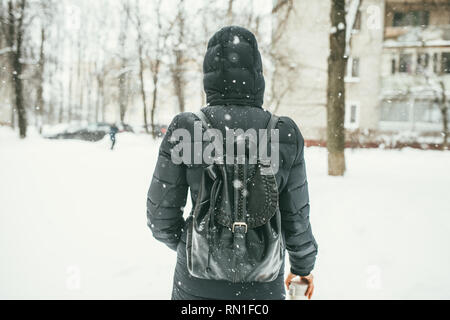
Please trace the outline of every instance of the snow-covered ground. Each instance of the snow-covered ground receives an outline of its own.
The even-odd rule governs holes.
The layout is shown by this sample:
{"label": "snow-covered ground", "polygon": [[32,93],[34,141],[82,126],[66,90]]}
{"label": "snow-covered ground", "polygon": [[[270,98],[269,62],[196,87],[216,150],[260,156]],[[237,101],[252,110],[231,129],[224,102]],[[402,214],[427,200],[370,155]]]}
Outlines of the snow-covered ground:
{"label": "snow-covered ground", "polygon": [[[155,163],[159,141],[154,142],[150,137],[125,134],[118,135],[117,149],[110,152],[108,139],[93,143],[78,141],[52,141],[33,136],[22,141],[9,129],[0,127],[0,298],[155,298],[166,299],[170,297],[172,274],[176,257],[174,253],[153,239],[146,225],[145,207],[147,190]],[[315,271],[316,288],[314,297],[323,299],[410,298],[450,298],[450,169],[450,152],[407,150],[399,151],[365,150],[346,151],[348,171],[343,179],[326,176],[326,149],[308,148],[306,152],[310,189],[312,226],[319,245],[319,254]]]}

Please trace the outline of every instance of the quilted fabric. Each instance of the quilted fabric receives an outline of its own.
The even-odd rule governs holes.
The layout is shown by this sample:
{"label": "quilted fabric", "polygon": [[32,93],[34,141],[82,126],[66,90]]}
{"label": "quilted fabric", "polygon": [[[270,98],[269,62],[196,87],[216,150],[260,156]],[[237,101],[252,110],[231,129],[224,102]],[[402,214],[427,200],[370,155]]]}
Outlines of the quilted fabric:
{"label": "quilted fabric", "polygon": [[229,26],[223,28],[215,34],[209,41],[203,64],[203,71],[204,75],[203,82],[208,105],[226,105],[228,104],[256,106],[262,106],[265,86],[263,74],[262,62],[255,37],[251,32],[241,27],[233,26]]}

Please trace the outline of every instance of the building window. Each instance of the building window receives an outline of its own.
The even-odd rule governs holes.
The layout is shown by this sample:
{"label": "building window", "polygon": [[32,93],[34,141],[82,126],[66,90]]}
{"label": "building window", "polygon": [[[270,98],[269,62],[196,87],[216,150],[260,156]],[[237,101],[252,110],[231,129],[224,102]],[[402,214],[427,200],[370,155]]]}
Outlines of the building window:
{"label": "building window", "polygon": [[441,58],[441,72],[444,73],[450,73],[450,52],[443,52]]}
{"label": "building window", "polygon": [[419,73],[424,73],[424,71],[428,68],[429,60],[429,54],[427,53],[418,53],[417,56],[417,60],[416,73],[421,74]]}
{"label": "building window", "polygon": [[345,123],[345,128],[350,129],[355,129],[359,127],[359,104],[357,103],[348,103],[347,105],[346,103]]}
{"label": "building window", "polygon": [[414,121],[422,123],[441,123],[441,113],[438,106],[434,101],[430,100],[416,100],[414,104]]}
{"label": "building window", "polygon": [[429,24],[429,11],[417,10],[418,11],[400,12],[394,12],[392,25],[395,27],[414,26],[428,26]]}
{"label": "building window", "polygon": [[359,78],[359,63],[360,61],[358,57],[349,57],[348,62],[347,60],[346,78],[352,79]]}
{"label": "building window", "polygon": [[351,105],[350,110],[350,118],[349,120],[350,124],[355,124],[356,122],[356,118],[357,106],[355,105]]}
{"label": "building window", "polygon": [[359,76],[359,58],[354,58],[352,59],[351,72],[351,76],[354,78],[358,78]]}
{"label": "building window", "polygon": [[411,73],[412,69],[412,54],[400,54],[399,61],[399,72],[402,73]]}
{"label": "building window", "polygon": [[385,100],[381,105],[381,112],[380,119],[381,121],[404,122],[408,122],[409,118],[410,102],[403,100]]}

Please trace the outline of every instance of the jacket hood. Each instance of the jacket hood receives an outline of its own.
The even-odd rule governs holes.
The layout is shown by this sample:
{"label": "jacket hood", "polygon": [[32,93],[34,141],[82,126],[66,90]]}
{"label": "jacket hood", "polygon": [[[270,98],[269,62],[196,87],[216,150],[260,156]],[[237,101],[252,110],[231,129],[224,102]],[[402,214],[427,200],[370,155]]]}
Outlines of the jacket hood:
{"label": "jacket hood", "polygon": [[236,26],[227,26],[215,33],[209,41],[203,64],[203,82],[208,105],[230,105],[228,104],[255,106],[262,107],[265,85],[263,74],[261,57],[255,36],[248,30],[244,28]]}

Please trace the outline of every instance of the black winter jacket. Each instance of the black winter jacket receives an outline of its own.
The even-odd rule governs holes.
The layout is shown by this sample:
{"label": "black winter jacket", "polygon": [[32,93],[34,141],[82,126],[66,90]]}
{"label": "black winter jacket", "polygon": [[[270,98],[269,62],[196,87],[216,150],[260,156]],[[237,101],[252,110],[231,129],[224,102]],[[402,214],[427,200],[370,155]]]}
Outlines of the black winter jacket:
{"label": "black winter jacket", "polygon": [[[174,280],[174,295],[180,297],[176,292],[181,292],[191,298],[234,299],[284,299],[283,274],[283,265],[276,280],[266,283],[251,283],[237,284],[221,281],[198,279],[191,276],[187,270],[185,249],[186,231],[183,210],[190,190],[192,204],[194,208],[202,173],[202,165],[174,164],[171,160],[171,149],[177,144],[170,138],[175,129],[183,128],[189,131],[192,138],[190,142],[193,148],[194,141],[193,124],[199,119],[192,113],[186,112],[178,115],[173,119],[161,144],[157,162],[147,199],[147,210],[148,224],[156,238],[178,252],[178,257]],[[271,114],[261,108],[264,83],[262,72],[261,60],[253,34],[243,28],[235,27],[226,27],[219,31],[209,42],[204,65],[204,84],[209,106],[202,109],[214,127],[222,131],[224,138],[226,128],[246,130],[250,128],[259,129],[265,128]],[[312,233],[309,217],[309,202],[304,155],[304,140],[296,124],[289,117],[280,117],[276,128],[279,129],[279,156],[280,164],[276,177],[279,188],[279,203],[282,219],[282,230],[291,266],[291,272],[298,275],[307,275],[313,269],[317,252],[317,245]],[[233,67],[234,60],[238,60],[238,66]],[[217,55],[225,58],[215,59]]]}

